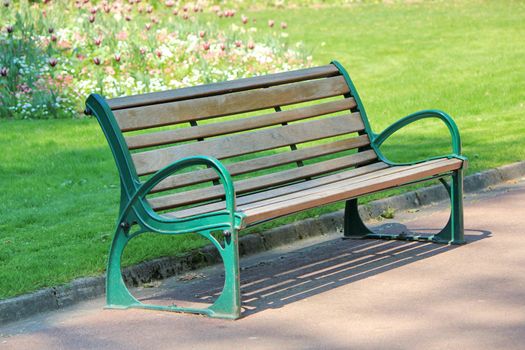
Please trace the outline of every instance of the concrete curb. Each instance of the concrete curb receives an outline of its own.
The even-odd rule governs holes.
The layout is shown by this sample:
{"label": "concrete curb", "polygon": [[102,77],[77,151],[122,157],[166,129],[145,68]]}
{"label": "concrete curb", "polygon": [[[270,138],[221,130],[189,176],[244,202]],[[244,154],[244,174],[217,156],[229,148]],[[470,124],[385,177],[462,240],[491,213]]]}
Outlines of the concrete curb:
{"label": "concrete curb", "polygon": [[[22,319],[38,313],[60,309],[82,301],[102,296],[105,290],[105,276],[98,276],[77,279],[65,285],[43,289],[32,293],[0,301],[0,325]],[[343,210],[326,214],[316,218],[307,219],[282,226],[263,232],[243,236],[240,240],[240,255],[247,255],[267,250],[305,238],[322,235],[336,231],[342,231],[343,223]],[[146,262],[124,269],[123,274],[127,285],[136,286],[154,280],[166,278],[205,266],[220,262],[220,256],[214,247],[207,246],[180,257],[165,257]],[[362,219],[367,220],[379,216],[388,208],[396,210],[404,210],[427,205],[447,199],[448,195],[442,185],[435,185],[399,195],[375,201],[359,208]],[[474,192],[510,180],[521,177],[525,175],[525,161],[518,162],[467,176],[464,181],[465,192]]]}

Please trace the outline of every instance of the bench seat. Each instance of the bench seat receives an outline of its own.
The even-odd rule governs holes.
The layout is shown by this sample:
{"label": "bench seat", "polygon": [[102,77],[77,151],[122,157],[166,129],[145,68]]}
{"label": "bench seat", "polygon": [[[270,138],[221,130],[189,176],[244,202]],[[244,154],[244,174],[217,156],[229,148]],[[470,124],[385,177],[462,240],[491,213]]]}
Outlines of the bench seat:
{"label": "bench seat", "polygon": [[[442,158],[411,165],[399,166],[392,166],[382,162],[377,162],[354,169],[322,177],[239,197],[237,199],[237,210],[245,216],[243,224],[247,226],[263,221],[328,204],[419,181],[448,173],[461,168],[463,164],[463,160]],[[165,213],[166,217],[182,218],[217,211],[225,208],[225,201],[199,206],[189,209]]]}

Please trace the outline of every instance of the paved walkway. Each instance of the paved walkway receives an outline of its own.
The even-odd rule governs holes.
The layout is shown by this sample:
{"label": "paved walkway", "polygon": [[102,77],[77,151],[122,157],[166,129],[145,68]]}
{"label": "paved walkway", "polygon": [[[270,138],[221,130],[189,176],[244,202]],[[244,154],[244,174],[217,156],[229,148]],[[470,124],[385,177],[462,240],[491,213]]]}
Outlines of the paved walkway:
{"label": "paved walkway", "polygon": [[[364,240],[341,240],[337,234],[302,242],[270,252],[242,259],[244,318],[237,321],[216,320],[198,316],[140,310],[103,310],[103,299],[97,299],[63,311],[46,314],[0,328],[0,349],[244,349],[523,349],[525,342],[525,178],[485,192],[471,195],[466,200],[465,213],[467,246],[453,247],[424,243]],[[221,286],[220,268],[212,267],[186,276],[183,281],[174,279],[135,292],[143,298],[166,302],[170,297],[180,304],[193,304],[207,301]],[[441,205],[416,212],[396,213],[396,219],[403,220],[411,229],[435,229],[443,226],[448,214],[448,207]],[[400,226],[382,222],[383,228],[396,229]]]}

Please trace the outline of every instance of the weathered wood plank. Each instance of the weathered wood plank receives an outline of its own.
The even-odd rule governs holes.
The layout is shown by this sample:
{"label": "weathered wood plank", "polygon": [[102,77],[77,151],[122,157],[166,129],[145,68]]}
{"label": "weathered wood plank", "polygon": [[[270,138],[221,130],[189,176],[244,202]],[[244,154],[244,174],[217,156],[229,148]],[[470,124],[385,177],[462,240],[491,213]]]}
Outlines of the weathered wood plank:
{"label": "weathered wood plank", "polygon": [[326,78],[270,87],[265,89],[250,90],[189,100],[117,110],[113,113],[122,131],[137,130],[198,120],[259,110],[309,101],[346,94],[349,90],[343,76]]}
{"label": "weathered wood plank", "polygon": [[351,109],[355,107],[356,103],[353,97],[324,103],[257,116],[243,118],[210,124],[201,125],[196,127],[189,127],[151,133],[147,134],[133,135],[125,138],[129,149],[137,149],[204,138],[260,128],[315,117],[332,113]]}
{"label": "weathered wood plank", "polygon": [[189,156],[201,154],[211,156],[219,159],[237,156],[281,147],[350,133],[365,129],[359,113],[352,114],[298,123],[281,127],[270,128],[246,133],[225,136],[220,138],[186,144],[133,154],[132,157],[139,176],[152,173],[170,164],[176,160]]}
{"label": "weathered wood plank", "polygon": [[[324,192],[335,188],[339,188],[360,182],[391,176],[396,176],[396,174],[404,173],[408,170],[415,171],[419,168],[426,168],[434,166],[442,162],[442,158],[437,160],[432,160],[428,162],[413,165],[393,166],[370,173],[365,176],[358,177],[351,180],[345,178],[343,182],[335,182],[326,184],[326,186],[310,188],[306,191],[302,191],[295,194],[290,193],[286,195],[285,200],[290,200],[308,195],[311,195],[315,193]],[[280,201],[283,196],[276,198],[272,198],[261,200],[256,202],[254,201],[249,205],[242,206],[245,209],[253,209],[257,207],[271,205],[277,201]]]}
{"label": "weathered wood plank", "polygon": [[[390,166],[382,162],[378,162],[362,166],[349,170],[302,182],[296,183],[281,187],[242,196],[238,196],[236,202],[238,210],[245,209],[252,209],[258,206],[268,205],[275,201],[280,201],[283,195],[287,195],[287,200],[290,200],[290,195],[301,197],[310,193],[305,190],[320,191],[325,191],[333,187],[348,186],[355,183],[378,178],[402,172],[411,169],[436,163],[443,161],[440,159],[410,166]],[[218,210],[224,209],[225,206],[224,201],[213,203],[176,211],[168,215],[179,217],[183,217]]]}
{"label": "weathered wood plank", "polygon": [[295,194],[287,195],[280,197],[278,202],[270,200],[264,206],[264,202],[258,203],[252,208],[240,208],[246,216],[245,223],[249,224],[285,215],[315,207],[352,198],[363,195],[398,186],[418,180],[452,171],[461,167],[463,161],[456,159],[444,159],[443,161],[416,167],[410,167],[404,171],[378,178],[369,179],[352,184],[347,184],[343,181],[337,183],[335,187],[324,189],[307,190],[299,196]]}
{"label": "weathered wood plank", "polygon": [[[367,134],[355,137],[300,149],[290,152],[284,152],[266,156],[255,158],[226,165],[226,167],[232,176],[238,175],[260,170],[266,169],[313,158],[365,146],[369,144],[369,140]],[[187,173],[170,176],[156,186],[150,193],[153,193],[219,179],[217,173],[212,169],[203,169]]]}
{"label": "weathered wood plank", "polygon": [[[248,204],[292,193],[303,191],[307,189],[316,187],[355,177],[361,176],[367,174],[373,176],[373,174],[379,170],[389,168],[388,164],[381,162],[377,162],[371,164],[365,165],[349,170],[306,181],[251,194],[237,197],[236,203],[238,207]],[[179,210],[174,212],[163,214],[172,217],[185,217],[225,209],[225,201],[204,205],[188,209]]]}
{"label": "weathered wood plank", "polygon": [[[237,194],[270,187],[343,169],[362,164],[366,164],[378,159],[374,151],[366,151],[358,153],[312,164],[297,168],[282,171],[235,182],[234,186]],[[149,199],[150,204],[154,210],[161,210],[179,206],[192,204],[200,202],[220,198],[225,194],[222,185],[218,185],[201,189],[192,190],[164,196]]]}
{"label": "weathered wood plank", "polygon": [[335,65],[328,65],[285,72],[228,81],[159,92],[114,98],[107,101],[109,106],[112,110],[116,110],[133,107],[157,104],[195,98],[246,90],[290,83],[300,81],[334,76],[340,74]]}

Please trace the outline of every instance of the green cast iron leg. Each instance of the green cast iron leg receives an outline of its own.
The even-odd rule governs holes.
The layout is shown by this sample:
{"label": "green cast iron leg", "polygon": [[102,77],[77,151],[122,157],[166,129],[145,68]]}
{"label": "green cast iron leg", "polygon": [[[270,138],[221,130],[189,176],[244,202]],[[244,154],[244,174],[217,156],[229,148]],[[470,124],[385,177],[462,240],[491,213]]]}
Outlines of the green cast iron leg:
{"label": "green cast iron leg", "polygon": [[106,278],[106,303],[108,308],[128,308],[128,307],[140,304],[141,303],[131,295],[124,282],[121,272],[121,261],[122,253],[129,239],[127,235],[129,228],[125,228],[119,225],[116,231],[110,250]]}
{"label": "green cast iron leg", "polygon": [[464,235],[463,206],[463,170],[460,169],[453,172],[450,185],[447,189],[449,192],[451,204],[451,214],[446,226],[438,234],[434,235],[432,240],[439,243],[458,244],[465,244]]}
{"label": "green cast iron leg", "polygon": [[366,227],[361,218],[358,211],[358,198],[352,198],[354,199],[347,200],[345,205],[344,220],[344,238],[361,238],[367,235],[374,233]]}
{"label": "green cast iron leg", "polygon": [[209,309],[213,312],[212,317],[226,318],[231,319],[236,319],[240,317],[241,311],[240,282],[239,257],[238,244],[238,234],[236,230],[233,230],[233,232],[227,233],[224,240],[224,248],[219,249],[224,264],[225,274],[225,278],[223,290],[221,294],[215,302]]}

